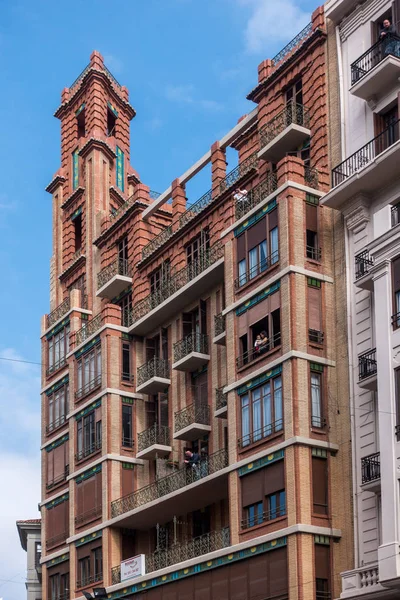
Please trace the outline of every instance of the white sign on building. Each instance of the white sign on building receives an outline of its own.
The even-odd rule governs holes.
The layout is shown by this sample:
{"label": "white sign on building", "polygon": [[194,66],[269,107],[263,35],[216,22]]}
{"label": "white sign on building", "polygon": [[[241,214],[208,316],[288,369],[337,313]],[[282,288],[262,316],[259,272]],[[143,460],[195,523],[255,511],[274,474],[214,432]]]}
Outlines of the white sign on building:
{"label": "white sign on building", "polygon": [[140,576],[145,574],[145,555],[141,554],[121,562],[121,582],[136,577]]}

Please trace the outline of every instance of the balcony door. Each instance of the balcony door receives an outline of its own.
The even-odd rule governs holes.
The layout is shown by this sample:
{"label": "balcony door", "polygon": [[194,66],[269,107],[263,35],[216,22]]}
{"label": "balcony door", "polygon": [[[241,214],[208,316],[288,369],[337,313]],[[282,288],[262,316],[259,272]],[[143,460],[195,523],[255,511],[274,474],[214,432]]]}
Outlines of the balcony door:
{"label": "balcony door", "polygon": [[155,358],[160,358],[164,360],[168,360],[168,329],[162,328],[159,334],[155,337],[146,339],[146,363]]}
{"label": "balcony door", "polygon": [[192,377],[193,384],[192,385],[193,400],[196,407],[199,407],[208,405],[208,375],[207,371],[195,377]]}
{"label": "balcony door", "polygon": [[207,334],[207,304],[205,300],[200,300],[199,306],[194,310],[187,313],[183,313],[182,318],[182,328],[183,338],[187,337],[193,333],[200,334]]}
{"label": "balcony door", "polygon": [[159,394],[150,396],[149,401],[145,403],[146,407],[146,429],[150,428],[155,425],[163,426],[168,428],[168,394]]}

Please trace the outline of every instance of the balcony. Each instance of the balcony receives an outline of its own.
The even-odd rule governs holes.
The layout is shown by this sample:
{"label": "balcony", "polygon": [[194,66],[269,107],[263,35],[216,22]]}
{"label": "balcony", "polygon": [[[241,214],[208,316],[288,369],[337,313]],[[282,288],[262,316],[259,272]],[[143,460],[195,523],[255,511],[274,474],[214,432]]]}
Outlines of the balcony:
{"label": "balcony", "polygon": [[230,188],[235,185],[247,174],[251,171],[257,168],[258,164],[258,153],[254,152],[245,159],[236,167],[226,175],[226,176],[220,183],[219,190],[221,194]]}
{"label": "balcony", "polygon": [[224,314],[220,313],[214,316],[214,334],[213,343],[221,345],[226,345],[226,318]]}
{"label": "balcony", "polygon": [[78,589],[86,587],[99,582],[103,581],[103,574],[100,572],[91,576],[88,575],[88,576],[79,580],[77,580],[76,584],[76,588]]}
{"label": "balcony", "polygon": [[132,284],[132,272],[131,267],[127,260],[121,259],[117,259],[108,265],[99,272],[97,277],[98,289],[96,295],[98,297],[111,299],[117,296]]}
{"label": "balcony", "polygon": [[249,212],[253,208],[259,204],[277,189],[277,178],[276,173],[268,172],[262,182],[257,185],[249,191],[247,195],[243,195],[240,199],[236,200],[235,209],[235,218],[239,219]]}
{"label": "balcony", "polygon": [[319,330],[310,329],[309,328],[308,333],[309,342],[314,344],[323,345],[324,341],[324,332],[319,331]]}
{"label": "balcony", "polygon": [[64,482],[66,482],[67,478],[69,475],[69,465],[67,465],[62,473],[51,481],[46,484],[46,490],[50,490]]}
{"label": "balcony", "polygon": [[164,391],[171,383],[169,371],[169,364],[168,360],[163,359],[155,357],[137,369],[137,386],[136,391],[140,393],[149,394],[156,394]]}
{"label": "balcony", "polygon": [[383,97],[391,88],[395,89],[400,73],[400,37],[393,34],[387,34],[384,39],[377,42],[351,65],[351,84],[350,93],[364,100]]}
{"label": "balcony", "polygon": [[241,526],[242,530],[244,530],[263,523],[271,521],[278,518],[286,516],[286,502],[281,505],[277,506],[274,508],[241,520]]}
{"label": "balcony", "polygon": [[197,403],[194,403],[176,412],[175,413],[175,418],[174,439],[190,441],[198,439],[211,431],[210,420],[210,406]]}
{"label": "balcony", "polygon": [[263,347],[258,349],[252,348],[236,358],[236,366],[238,370],[250,364],[254,361],[259,358],[264,357],[269,353],[275,350],[280,347],[281,343],[281,333],[277,332],[274,336],[271,337]]}
{"label": "balcony", "polygon": [[224,386],[220,388],[216,388],[215,392],[216,394],[216,408],[214,416],[217,417],[223,418],[227,418],[227,393],[223,393]]}
{"label": "balcony", "polygon": [[174,361],[172,368],[176,370],[191,372],[197,370],[210,361],[209,349],[209,340],[208,335],[199,333],[192,333],[174,344]]}
{"label": "balcony", "polygon": [[100,438],[91,443],[86,445],[80,450],[75,454],[75,462],[79,462],[87,458],[98,451],[100,451],[102,446],[102,442],[101,438]]}
{"label": "balcony", "polygon": [[70,309],[70,300],[71,299],[67,298],[54,310],[46,316],[46,324],[47,328],[49,328],[60,319],[67,314]]}
{"label": "balcony", "polygon": [[244,272],[234,281],[235,290],[238,291],[245,285],[260,275],[268,273],[266,272],[279,263],[279,251],[275,250],[270,256],[266,257],[261,261],[250,268],[247,267],[245,272]]}
{"label": "balcony", "polygon": [[268,123],[259,130],[260,144],[259,158],[269,162],[276,163],[286,156],[288,152],[295,151],[305,140],[311,136],[309,111],[302,105],[290,101],[285,108]]}
{"label": "balcony", "polygon": [[370,390],[377,391],[377,368],[376,353],[376,349],[373,349],[362,354],[358,356],[359,368],[359,385]]}
{"label": "balcony", "polygon": [[[170,500],[165,499],[162,505],[163,513],[163,519],[167,520],[177,514],[182,514],[204,507],[204,501],[210,499],[211,504],[227,496],[227,489],[228,473],[220,477],[207,480],[208,477],[217,473],[228,466],[228,457],[226,449],[222,449],[200,460],[196,467],[189,467],[183,466],[157,481],[111,503],[111,519],[139,508],[158,499],[171,495]],[[160,504],[156,503],[144,513],[140,512],[125,521],[121,521],[121,526],[133,526],[140,529],[145,529],[154,525],[160,517]],[[201,495],[197,485],[191,488],[187,487],[204,480],[201,486]],[[181,490],[178,495],[173,493]]]}
{"label": "balcony", "polygon": [[94,378],[89,381],[75,392],[75,400],[78,401],[80,400],[100,387],[101,387],[101,377],[102,379],[101,373]]}
{"label": "balcony", "polygon": [[283,432],[283,419],[281,418],[272,423],[266,424],[262,428],[252,431],[240,438],[239,437],[238,444],[239,448],[246,449],[246,447],[261,441],[269,437],[274,434]]}
{"label": "balcony", "polygon": [[370,272],[374,264],[371,258],[368,250],[365,250],[355,256],[355,280],[357,287],[370,291],[374,290],[372,277],[370,276]]}
{"label": "balcony", "polygon": [[[342,592],[339,599],[353,599],[365,597],[368,598],[382,597],[387,597],[386,594],[383,596],[377,593],[388,591],[386,587],[385,589],[379,582],[379,573],[378,564],[377,563],[364,566],[354,570],[341,573],[342,581]],[[388,597],[396,597],[388,595]]]}
{"label": "balcony", "polygon": [[218,242],[207,249],[203,249],[196,260],[179,271],[175,272],[161,284],[159,288],[134,306],[129,314],[128,320],[129,334],[144,335],[154,329],[177,314],[186,306],[197,299],[208,290],[214,287],[222,280],[224,271],[224,246]]}
{"label": "balcony", "polygon": [[83,513],[76,516],[75,519],[75,526],[80,527],[88,523],[98,519],[102,514],[102,505],[93,508]]}
{"label": "balcony", "polygon": [[340,209],[348,199],[363,193],[367,197],[372,196],[398,179],[398,166],[400,159],[399,126],[399,119],[381,133],[358,150],[332,170],[332,190],[322,199],[321,204],[333,208]]}
{"label": "balcony", "polygon": [[100,329],[102,325],[102,317],[101,313],[94,317],[89,321],[84,322],[84,325],[76,333],[76,346],[78,346],[84,342],[92,335]]}
{"label": "balcony", "polygon": [[138,433],[138,447],[137,458],[142,458],[149,459],[153,458],[157,455],[162,456],[168,455],[172,450],[170,442],[170,431],[169,427],[158,425],[156,422],[154,425],[140,433]]}
{"label": "balcony", "polygon": [[361,458],[361,482],[363,487],[371,491],[378,491],[380,487],[381,472],[380,471],[380,453],[375,453],[368,456]]}

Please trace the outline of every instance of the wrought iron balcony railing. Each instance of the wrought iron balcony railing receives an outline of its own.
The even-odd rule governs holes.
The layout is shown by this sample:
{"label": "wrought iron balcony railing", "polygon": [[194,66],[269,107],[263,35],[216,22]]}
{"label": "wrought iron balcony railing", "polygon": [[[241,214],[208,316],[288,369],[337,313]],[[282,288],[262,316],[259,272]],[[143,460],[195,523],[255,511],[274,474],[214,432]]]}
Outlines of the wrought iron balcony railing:
{"label": "wrought iron balcony railing", "polygon": [[252,516],[241,520],[241,529],[247,529],[256,525],[273,520],[280,517],[286,516],[286,505],[285,503],[281,505],[274,508]]}
{"label": "wrought iron balcony railing", "polygon": [[197,259],[165,280],[156,291],[151,293],[130,310],[128,320],[128,326],[130,326],[166,300],[172,295],[224,256],[224,247],[219,241],[211,247],[201,251]]}
{"label": "wrought iron balcony railing", "polygon": [[380,453],[375,453],[362,458],[361,459],[361,466],[362,484],[368,483],[374,481],[379,480],[381,476],[380,467]]}
{"label": "wrought iron balcony railing", "polygon": [[101,381],[102,375],[100,374],[95,377],[89,381],[75,392],[75,400],[79,400],[85,396],[101,386]]}
{"label": "wrought iron balcony railing", "polygon": [[115,585],[121,582],[121,566],[120,565],[113,567],[111,570],[111,585]]}
{"label": "wrought iron balcony railing", "polygon": [[397,205],[392,206],[391,211],[391,227],[394,227],[400,223],[400,203],[395,204]]}
{"label": "wrought iron balcony railing", "polygon": [[56,546],[60,545],[65,542],[68,537],[68,531],[65,531],[61,533],[46,540],[46,549],[54,548]]}
{"label": "wrought iron balcony railing", "polygon": [[246,268],[246,271],[239,276],[234,283],[236,291],[246,284],[259,275],[269,270],[270,268],[279,263],[279,251],[277,250],[267,257],[250,268]]}
{"label": "wrought iron balcony railing", "polygon": [[268,341],[264,345],[257,348],[254,347],[244,353],[236,358],[236,365],[238,369],[250,363],[256,359],[264,355],[264,354],[277,348],[281,345],[281,334],[282,333],[278,332],[268,339]]}
{"label": "wrought iron balcony railing", "polygon": [[397,120],[378,135],[358,150],[332,170],[332,187],[335,187],[342,183],[348,178],[360,171],[374,160],[378,156],[399,140],[399,120]]}
{"label": "wrought iron balcony railing", "polygon": [[265,424],[264,427],[260,428],[249,433],[238,439],[238,443],[239,447],[244,448],[265,438],[266,438],[275,433],[283,431],[283,419],[281,418],[271,423]]}
{"label": "wrought iron balcony railing", "polygon": [[102,441],[101,438],[85,446],[75,454],[75,460],[78,462],[86,458],[101,449],[102,445]]}
{"label": "wrought iron balcony railing", "polygon": [[229,528],[227,527],[221,530],[211,532],[190,540],[184,543],[177,543],[166,549],[157,550],[150,554],[146,555],[145,559],[146,573],[150,573],[178,563],[192,559],[224,548],[230,546],[230,535]]}
{"label": "wrought iron balcony railing", "polygon": [[321,248],[316,247],[312,246],[306,246],[306,257],[309,259],[320,262],[321,260]]}
{"label": "wrought iron balcony railing", "polygon": [[351,65],[351,80],[353,86],[355,84],[361,79],[389,55],[400,57],[400,39],[397,35],[388,33],[371,47],[355,61]]}
{"label": "wrought iron balcony railing", "polygon": [[130,437],[122,436],[121,444],[123,446],[121,447],[132,448],[134,447],[134,441],[132,437]]}
{"label": "wrought iron balcony railing", "polygon": [[101,516],[102,512],[102,507],[101,505],[93,508],[81,514],[78,514],[75,518],[75,524],[76,526],[80,526],[92,520]]}
{"label": "wrought iron balcony railing", "polygon": [[183,339],[175,343],[173,347],[174,353],[174,363],[189,355],[190,353],[195,352],[204,354],[208,354],[209,350],[209,339],[207,334],[193,332],[187,336]]}
{"label": "wrought iron balcony railing", "polygon": [[50,313],[46,316],[46,322],[47,328],[51,327],[51,326],[65,315],[70,309],[70,298],[68,297],[60,304]]}
{"label": "wrought iron balcony railing", "polygon": [[264,147],[272,141],[288,127],[293,124],[302,126],[309,129],[310,125],[310,118],[308,109],[303,105],[293,102],[289,102],[282,111],[273,118],[259,130],[260,142],[260,148]]}
{"label": "wrought iron balcony railing", "polygon": [[132,277],[132,271],[131,266],[127,260],[118,258],[108,265],[99,272],[97,277],[98,289],[102,287],[114,277],[114,276],[119,275],[128,277]]}
{"label": "wrought iron balcony railing", "polygon": [[224,333],[226,329],[226,315],[220,313],[214,316],[214,336],[218,336]]}
{"label": "wrought iron balcony railing", "polygon": [[179,217],[178,227],[179,229],[183,227],[210,204],[212,200],[212,190],[210,189],[204,194],[195,202],[189,206],[185,212]]}
{"label": "wrought iron balcony railing", "polygon": [[83,588],[90,585],[94,583],[99,583],[97,582],[103,581],[103,575],[100,571],[99,573],[77,580],[76,587],[78,589]]}
{"label": "wrought iron balcony railing", "polygon": [[311,167],[305,166],[304,169],[304,175],[305,185],[315,189],[319,189],[319,173],[317,169]]}
{"label": "wrought iron balcony railing", "polygon": [[46,433],[48,434],[62,426],[67,422],[66,417],[65,415],[69,412],[68,404],[65,408],[65,414],[59,416],[59,417],[55,419],[47,425],[46,426]]}
{"label": "wrought iron balcony railing", "polygon": [[168,239],[172,236],[173,230],[172,224],[166,227],[156,236],[142,249],[142,260],[146,259],[149,256],[165,243]]}
{"label": "wrought iron balcony railing", "polygon": [[326,427],[327,423],[326,418],[325,418],[321,416],[313,415],[311,417],[311,426],[314,428],[322,429]]}
{"label": "wrought iron balcony railing", "polygon": [[158,357],[153,357],[153,358],[141,366],[137,370],[137,387],[143,384],[147,381],[154,377],[158,377],[166,379],[170,378],[169,377],[169,361]]}
{"label": "wrought iron balcony railing", "polygon": [[154,425],[138,434],[138,453],[156,444],[166,446],[170,446],[170,431],[169,427],[160,425],[156,423]]}
{"label": "wrought iron balcony railing", "polygon": [[157,499],[183,488],[228,466],[228,455],[226,450],[222,449],[209,456],[202,458],[195,467],[191,467],[183,466],[157,481],[111,503],[111,517],[113,518],[144,505]]}
{"label": "wrought iron balcony railing", "polygon": [[82,327],[76,333],[76,345],[78,346],[85,341],[92,335],[101,328],[103,319],[101,313],[93,317],[90,321],[86,321]]}
{"label": "wrought iron balcony railing", "polygon": [[392,315],[391,320],[393,329],[396,330],[399,328],[400,328],[400,312],[399,312]]}
{"label": "wrought iron balcony railing", "polygon": [[224,386],[220,388],[216,388],[216,410],[222,409],[223,408],[227,406],[227,394],[223,392]]}
{"label": "wrought iron balcony railing", "polygon": [[257,151],[250,155],[244,160],[234,169],[228,173],[224,179],[220,183],[219,189],[221,194],[234,185],[245,175],[251,171],[252,169],[256,169],[258,164],[258,153]]}
{"label": "wrought iron balcony railing", "polygon": [[209,405],[205,405],[196,403],[194,403],[176,412],[175,413],[175,425],[174,429],[175,433],[195,423],[206,425],[210,425],[210,409]]}
{"label": "wrought iron balcony railing", "polygon": [[111,222],[115,221],[131,207],[134,203],[134,196],[132,195],[121,205],[120,205],[118,209],[113,211],[109,213],[109,219]]}
{"label": "wrought iron balcony railing", "polygon": [[50,366],[46,369],[46,376],[48,377],[59,370],[67,364],[67,360],[65,355],[61,357]]}
{"label": "wrought iron balcony railing", "polygon": [[150,189],[149,194],[150,199],[155,200],[159,198],[161,194],[161,193],[158,192]]}
{"label": "wrought iron balcony railing", "polygon": [[64,472],[54,479],[46,484],[46,489],[49,490],[55,487],[61,483],[66,481],[68,476],[69,476],[69,465],[67,465],[64,470]]}
{"label": "wrought iron balcony railing", "polygon": [[247,195],[236,201],[235,210],[235,218],[238,219],[242,217],[254,207],[260,203],[277,189],[277,177],[276,173],[269,171],[261,182],[249,191]]}
{"label": "wrought iron balcony railing", "polygon": [[374,349],[366,352],[358,356],[359,366],[359,380],[361,381],[364,379],[376,374],[377,372],[376,349]]}
{"label": "wrought iron balcony railing", "polygon": [[312,24],[310,21],[303,30],[298,33],[271,61],[272,66],[275,67],[282,62],[292,55],[294,50],[298,49],[298,48],[312,33]]}
{"label": "wrought iron balcony railing", "polygon": [[324,342],[324,332],[318,331],[320,330],[309,329],[308,336],[309,334],[309,342],[318,344],[322,345]]}
{"label": "wrought iron balcony railing", "polygon": [[370,257],[368,249],[355,256],[355,275],[356,281],[368,273],[373,265],[373,261]]}

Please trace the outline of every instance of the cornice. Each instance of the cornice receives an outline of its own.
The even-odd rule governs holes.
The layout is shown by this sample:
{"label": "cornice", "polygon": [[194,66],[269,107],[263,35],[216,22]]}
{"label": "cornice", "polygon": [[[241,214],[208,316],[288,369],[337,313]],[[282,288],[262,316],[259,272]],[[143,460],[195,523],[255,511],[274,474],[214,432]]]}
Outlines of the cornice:
{"label": "cornice", "polygon": [[85,254],[81,254],[77,259],[58,276],[59,280],[62,281],[66,279],[72,272],[84,263],[85,263],[86,259],[86,258]]}
{"label": "cornice", "polygon": [[99,138],[91,137],[82,147],[79,151],[79,155],[83,158],[85,157],[94,149],[102,150],[107,156],[111,160],[116,158],[115,152],[110,145],[103,140]]}
{"label": "cornice", "polygon": [[347,229],[355,233],[362,231],[368,225],[370,218],[368,206],[369,202],[369,198],[364,195],[360,195],[347,203],[343,210],[343,212]]}
{"label": "cornice", "polygon": [[148,204],[138,201],[134,201],[131,206],[127,208],[125,212],[122,213],[119,218],[114,221],[100,236],[93,241],[93,244],[99,248],[101,248],[106,243],[110,236],[114,234],[117,229],[127,220],[128,216],[130,216],[136,211],[142,211],[149,206]]}
{"label": "cornice", "polygon": [[61,209],[65,210],[69,208],[69,206],[73,204],[73,202],[77,200],[82,196],[85,191],[85,187],[80,186],[70,194],[65,201],[61,206]]}
{"label": "cornice", "polygon": [[50,193],[53,194],[56,189],[66,181],[65,177],[61,175],[56,175],[48,185],[44,190]]}

